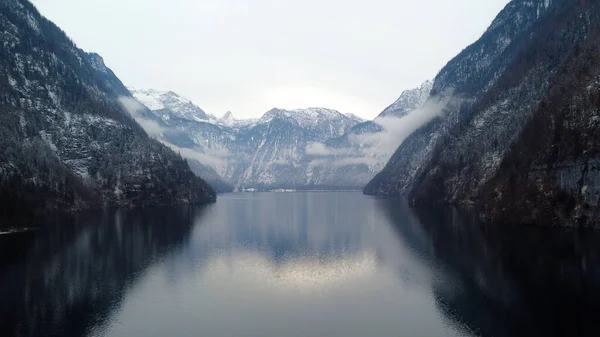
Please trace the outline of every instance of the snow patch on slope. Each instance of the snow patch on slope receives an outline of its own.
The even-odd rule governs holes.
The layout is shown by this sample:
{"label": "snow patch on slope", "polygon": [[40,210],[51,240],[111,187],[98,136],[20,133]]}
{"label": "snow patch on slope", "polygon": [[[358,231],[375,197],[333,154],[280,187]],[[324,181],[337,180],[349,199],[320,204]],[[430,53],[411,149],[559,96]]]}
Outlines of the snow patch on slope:
{"label": "snow patch on slope", "polygon": [[157,91],[152,89],[146,90],[136,90],[132,88],[128,88],[128,89],[138,101],[147,107],[151,110],[159,110],[165,108],[164,104],[160,101],[160,97],[164,92]]}
{"label": "snow patch on slope", "polygon": [[152,89],[141,90],[137,90],[133,88],[128,88],[132,95],[140,102],[151,110],[153,111],[164,110],[169,110],[160,117],[166,119],[173,117],[200,122],[214,122],[215,120],[214,116],[208,115],[199,107],[190,100],[171,91],[160,91]]}

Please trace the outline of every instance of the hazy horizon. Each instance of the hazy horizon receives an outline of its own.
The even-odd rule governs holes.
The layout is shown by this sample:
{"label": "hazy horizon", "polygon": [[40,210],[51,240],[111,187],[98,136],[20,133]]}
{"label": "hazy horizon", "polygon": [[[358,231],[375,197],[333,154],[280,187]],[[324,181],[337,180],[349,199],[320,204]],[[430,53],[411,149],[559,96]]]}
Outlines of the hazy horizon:
{"label": "hazy horizon", "polygon": [[460,0],[451,2],[440,0],[388,2],[383,0],[371,1],[283,1],[211,0],[199,2],[190,0],[175,0],[168,3],[137,0],[90,0],[85,2],[73,0],[32,0],[40,12],[59,26],[84,50],[100,54],[108,65],[127,86],[143,89],[171,90],[191,100],[208,113],[220,116],[229,110],[238,118],[255,118],[274,107],[286,109],[325,107],[371,120],[397,98],[403,90],[410,89],[433,77],[449,60],[479,37],[509,0]]}

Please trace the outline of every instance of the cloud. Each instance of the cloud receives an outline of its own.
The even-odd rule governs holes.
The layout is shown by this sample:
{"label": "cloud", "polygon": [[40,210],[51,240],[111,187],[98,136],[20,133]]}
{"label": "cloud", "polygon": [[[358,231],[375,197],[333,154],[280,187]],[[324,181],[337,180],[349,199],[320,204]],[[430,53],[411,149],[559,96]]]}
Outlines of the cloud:
{"label": "cloud", "polygon": [[306,155],[317,158],[312,159],[309,165],[313,167],[316,166],[330,166],[339,167],[366,164],[364,165],[372,166],[377,164],[377,159],[373,157],[368,157],[364,156],[359,152],[354,152],[347,148],[340,149],[329,147],[324,144],[316,142],[307,144],[305,151]]}
{"label": "cloud", "polygon": [[337,159],[331,164],[334,166],[340,166],[338,167],[357,165],[364,165],[371,166],[376,165],[378,161],[377,158],[369,157],[351,157],[349,158]]}
{"label": "cloud", "polygon": [[418,129],[424,126],[432,120],[439,117],[443,117],[445,109],[449,106],[459,103],[460,99],[453,96],[453,90],[449,90],[443,95],[431,97],[419,108],[409,113],[403,117],[381,117],[373,121],[382,127],[383,131],[376,133],[370,133],[350,135],[349,139],[352,143],[360,145],[361,151],[364,155],[380,157],[385,157],[387,161],[391,156],[404,141],[407,138]]}
{"label": "cloud", "polygon": [[314,159],[308,163],[310,167],[324,166],[333,167],[340,167],[360,165],[366,165],[370,167],[377,165],[380,161],[376,158],[370,157],[348,157],[346,158],[320,158]]}
{"label": "cloud", "polygon": [[121,104],[123,108],[127,110],[128,113],[134,117],[139,116],[140,112],[144,110],[146,107],[132,97],[124,96],[120,96],[118,99],[119,103]]}
{"label": "cloud", "polygon": [[227,167],[227,161],[221,158],[201,153],[193,149],[189,148],[185,148],[179,147],[163,140],[158,140],[163,144],[167,146],[176,152],[180,153],[184,158],[193,159],[199,161],[201,164],[210,166],[216,169],[218,168]]}
{"label": "cloud", "polygon": [[140,113],[147,108],[135,99],[131,97],[122,96],[117,99],[122,106],[149,135],[156,137],[161,135],[169,129],[163,127],[159,125],[159,123],[151,119],[145,117]]}
{"label": "cloud", "polygon": [[383,117],[375,119],[374,122],[383,128],[381,132],[347,135],[351,146],[341,149],[328,147],[320,143],[311,143],[306,148],[306,155],[318,157],[312,161],[310,165],[327,165],[342,166],[364,164],[371,166],[384,165],[408,136],[435,118],[442,117],[446,108],[460,103],[461,99],[453,96],[453,90],[449,89],[441,96],[431,97],[419,108],[402,117]]}
{"label": "cloud", "polygon": [[158,136],[164,133],[167,129],[160,126],[157,122],[147,119],[140,118],[136,118],[134,117],[137,123],[141,125],[142,127],[149,135],[154,136]]}
{"label": "cloud", "polygon": [[321,143],[315,142],[308,144],[305,149],[305,153],[310,156],[327,156],[336,155],[337,151],[336,149],[328,147],[325,145]]}
{"label": "cloud", "polygon": [[226,159],[230,154],[227,148],[213,149],[213,153],[209,154],[202,153],[191,148],[183,148],[166,141],[162,137],[163,134],[170,130],[177,131],[176,129],[164,127],[154,120],[145,117],[142,114],[147,108],[134,98],[125,96],[121,96],[118,100],[123,107],[150,136],[154,137],[162,143],[174,151],[179,153],[185,158],[197,160],[203,165],[207,165],[220,172],[226,169],[228,161]]}

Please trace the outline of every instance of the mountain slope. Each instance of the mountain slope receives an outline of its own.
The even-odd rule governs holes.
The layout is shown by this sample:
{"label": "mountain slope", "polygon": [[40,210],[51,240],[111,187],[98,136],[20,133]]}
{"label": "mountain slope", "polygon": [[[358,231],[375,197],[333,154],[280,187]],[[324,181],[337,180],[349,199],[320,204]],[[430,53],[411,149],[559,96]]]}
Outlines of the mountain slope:
{"label": "mountain slope", "polygon": [[538,105],[519,138],[504,159],[495,177],[486,184],[482,193],[484,208],[488,216],[495,221],[505,223],[522,223],[542,225],[554,224],[592,226],[598,227],[600,192],[600,135],[598,131],[600,124],[600,58],[598,52],[600,48],[600,27],[594,27],[583,46],[575,50],[553,79],[543,101]]}
{"label": "mountain slope", "polygon": [[[313,108],[289,110],[274,108],[265,113],[260,119],[237,120],[230,111],[219,119],[209,121],[186,118],[173,106],[166,108],[163,103],[149,99],[145,93],[155,93],[155,90],[141,90],[133,91],[134,96],[142,102],[148,102],[159,124],[165,126],[157,137],[188,157],[214,169],[217,175],[201,170],[195,172],[214,186],[226,181],[240,189],[246,188],[261,189],[286,188],[299,189],[303,188],[326,189],[360,189],[379,172],[405,135],[395,129],[404,122],[403,118],[423,104],[434,84],[429,80],[415,89],[407,90],[374,121],[365,121],[355,115],[345,115],[335,110],[320,108]],[[181,101],[190,101],[180,96]]]}
{"label": "mountain slope", "polygon": [[403,125],[407,125],[411,123],[406,117],[411,113],[420,114],[418,109],[422,107],[432,88],[432,81],[426,81],[419,87],[404,91],[396,101],[388,107],[373,121],[365,121],[357,124],[348,129],[341,137],[332,138],[324,142],[324,153],[314,155],[311,162],[320,164],[312,166],[312,175],[343,181],[352,182],[352,186],[364,187],[377,173],[381,171],[395,150],[406,135]]}
{"label": "mountain slope", "polygon": [[[383,124],[386,124],[385,121],[390,121],[394,122],[395,118],[397,123],[401,123],[400,119],[422,106],[429,96],[434,82],[428,80],[423,83],[419,87],[403,91],[397,100],[381,112],[375,120],[371,121],[361,121],[347,130],[341,137],[329,139],[326,144],[331,147],[337,148],[365,146],[358,141],[351,139],[364,134],[376,134],[384,131]],[[385,158],[386,161],[390,158]]]}
{"label": "mountain slope", "polygon": [[189,165],[192,172],[205,181],[214,189],[216,193],[230,193],[234,191],[234,186],[225,180],[212,168],[210,166],[204,165],[199,161],[194,159],[187,159]]}
{"label": "mountain slope", "polygon": [[[479,199],[483,186],[496,174],[502,159],[506,156],[511,145],[520,134],[537,106],[547,94],[549,86],[558,71],[586,38],[592,23],[598,17],[593,5],[581,5],[574,2],[564,3],[555,1],[526,34],[526,40],[520,46],[516,59],[508,65],[493,87],[476,101],[468,113],[467,117],[444,137],[444,146],[436,151],[435,158],[419,180],[414,194],[416,198],[430,199],[434,195],[441,200],[453,202],[464,202]],[[441,187],[439,177],[443,182]]]}
{"label": "mountain slope", "polygon": [[[393,194],[409,192],[415,202],[483,203],[488,214],[496,221],[543,224],[575,224],[592,225],[597,222],[597,210],[600,187],[597,181],[596,166],[598,147],[596,140],[597,101],[594,89],[597,84],[597,37],[600,3],[585,1],[520,1],[514,0],[505,8],[482,38],[453,61],[438,75],[432,93],[439,94],[449,82],[454,84],[454,95],[461,95],[457,108],[447,106],[445,116],[433,121],[410,137],[400,147],[386,168],[366,189],[366,193]],[[496,51],[485,52],[485,44],[491,41],[505,41],[501,59]]]}
{"label": "mountain slope", "polygon": [[[480,39],[468,47],[446,65],[436,77],[428,102],[433,101],[446,102],[441,110],[442,117],[437,117],[409,136],[396,151],[382,172],[375,177],[364,189],[366,194],[402,194],[410,192],[418,179],[423,176],[440,150],[445,146],[446,137],[456,131],[457,126],[467,123],[471,119],[476,101],[486,93],[493,98],[493,87],[510,64],[519,57],[520,53],[531,37],[528,33],[536,23],[545,16],[549,8],[550,1],[540,0],[532,1],[514,0],[505,7]],[[519,123],[501,123],[507,127],[518,127]],[[453,156],[459,161],[461,156]]]}
{"label": "mountain slope", "polygon": [[5,0],[0,5],[0,41],[4,45],[0,52],[0,108],[2,112],[0,116],[0,196],[3,213],[79,209],[123,204],[145,205],[204,202],[215,200],[214,193],[202,180],[195,177],[184,160],[167,148],[150,138],[119,103],[118,98],[130,96],[128,91],[104,64],[98,55],[86,53],[77,48],[61,30],[39,14],[32,4],[24,0]]}
{"label": "mountain slope", "polygon": [[382,111],[378,117],[402,117],[421,106],[429,96],[433,87],[433,81],[427,81],[420,85],[420,87],[404,91],[396,101],[388,107]]}
{"label": "mountain slope", "polygon": [[217,120],[215,124],[226,126],[234,128],[241,128],[250,126],[254,124],[259,120],[257,119],[245,119],[243,120],[235,118],[232,112],[228,111],[222,117]]}
{"label": "mountain slope", "polygon": [[151,89],[139,90],[130,87],[129,90],[134,97],[141,103],[157,114],[162,119],[167,121],[171,118],[179,118],[193,121],[206,122],[215,120],[214,116],[210,116],[200,108],[189,100],[171,91],[164,92]]}
{"label": "mountain slope", "polygon": [[[160,126],[154,136],[189,158],[196,173],[215,187],[221,188],[224,182],[233,185],[238,189],[313,188],[325,189],[334,188],[360,188],[368,178],[357,181],[355,177],[349,175],[350,179],[326,175],[324,170],[319,170],[323,175],[313,173],[312,157],[306,151],[310,144],[324,142],[329,139],[339,137],[346,131],[362,121],[359,117],[344,115],[337,111],[323,108],[314,108],[290,110],[272,109],[256,120],[238,120],[229,112],[219,119],[208,121],[200,121],[182,117],[176,108],[164,108],[163,105],[151,103],[154,108],[152,120]],[[138,90],[133,94],[142,101],[147,100]],[[196,166],[194,160],[202,164]],[[145,90],[142,92],[153,92],[153,90]],[[209,173],[209,167],[215,171]]]}
{"label": "mountain slope", "polygon": [[274,108],[265,113],[257,123],[265,124],[275,119],[288,120],[302,128],[307,132],[311,134],[311,140],[324,141],[342,135],[348,129],[358,123],[356,119],[348,117],[335,110],[322,108],[313,108],[289,110]]}

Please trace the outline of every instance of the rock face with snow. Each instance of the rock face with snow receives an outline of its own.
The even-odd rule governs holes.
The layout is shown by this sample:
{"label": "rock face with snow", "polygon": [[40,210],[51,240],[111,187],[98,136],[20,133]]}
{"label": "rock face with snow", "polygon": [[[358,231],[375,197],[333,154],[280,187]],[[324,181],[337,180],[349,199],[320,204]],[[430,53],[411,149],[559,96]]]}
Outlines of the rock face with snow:
{"label": "rock face with snow", "polygon": [[[152,109],[156,119],[164,128],[158,138],[180,152],[192,162],[197,161],[192,167],[214,168],[214,172],[200,171],[195,172],[215,187],[224,181],[234,186],[236,190],[251,189],[264,190],[284,188],[289,189],[360,189],[382,169],[392,153],[389,142],[398,145],[393,132],[387,130],[383,121],[401,123],[404,116],[422,105],[432,87],[429,81],[417,88],[403,92],[399,99],[389,107],[374,121],[366,121],[352,114],[345,115],[335,110],[319,108],[288,110],[275,108],[268,111],[259,119],[245,120],[236,119],[230,111],[218,119],[201,120],[183,117],[178,106],[165,107],[164,103],[148,98],[148,93],[155,93],[155,90],[132,90],[133,95]],[[189,102],[186,98],[179,97],[179,101]],[[162,95],[151,95],[158,98]],[[203,111],[197,107],[195,111]]]}
{"label": "rock face with snow", "polygon": [[[385,115],[374,121],[366,121],[352,114],[346,115],[332,109],[316,108],[289,110],[274,108],[265,113],[260,119],[244,120],[236,119],[230,111],[218,119],[200,120],[184,117],[177,106],[166,107],[163,103],[148,98],[148,93],[157,92],[153,90],[133,90],[133,95],[141,102],[145,102],[153,109],[156,119],[164,128],[158,138],[197,163],[191,166],[212,168],[215,172],[199,171],[195,172],[214,186],[225,181],[239,190],[246,189],[360,189],[381,170],[391,155],[391,151],[382,151],[381,139],[394,142],[394,134],[385,130],[379,121],[400,119],[421,105],[431,88],[431,82],[427,82],[418,88],[405,91],[393,105],[384,111]],[[189,101],[180,97],[178,101]],[[162,95],[151,95],[158,98]]]}
{"label": "rock face with snow", "polygon": [[411,90],[404,91],[397,100],[383,111],[378,117],[402,117],[421,106],[430,95],[433,85],[433,81],[428,80],[419,87]]}
{"label": "rock face with snow", "polygon": [[[309,174],[310,159],[306,153],[307,147],[313,143],[323,142],[332,137],[339,137],[348,129],[360,121],[357,117],[344,115],[334,110],[315,108],[292,110],[272,109],[256,120],[237,120],[230,111],[219,119],[202,121],[182,118],[178,108],[173,106],[166,108],[162,105],[149,103],[154,109],[155,121],[160,123],[163,129],[156,137],[176,150],[193,162],[192,168],[212,168],[214,172],[196,170],[196,173],[214,186],[226,182],[239,190],[247,189],[306,188],[362,188],[360,184],[346,182],[339,179],[323,179]],[[141,102],[148,101],[144,94],[153,90],[133,91],[134,96]]]}
{"label": "rock face with snow", "polygon": [[398,122],[401,123],[401,119],[422,106],[429,96],[433,86],[433,82],[429,80],[422,83],[419,87],[403,91],[399,98],[392,104],[382,111],[374,121],[366,121],[358,119],[358,123],[346,131],[342,137],[332,139],[328,140],[327,145],[337,148],[350,147],[360,147],[365,145],[352,140],[353,137],[366,134],[376,134],[384,131],[382,126],[383,120],[390,119],[398,119]]}
{"label": "rock face with snow", "polygon": [[217,120],[215,124],[216,124],[233,128],[241,128],[248,127],[257,123],[259,119],[239,119],[235,118],[232,112],[228,111],[224,116]]}
{"label": "rock face with snow", "polygon": [[448,63],[436,77],[429,100],[447,98],[442,117],[435,118],[404,141],[384,169],[364,190],[369,194],[409,194],[414,202],[482,203],[489,216],[498,221],[546,224],[593,224],[597,219],[599,185],[597,181],[596,166],[598,148],[594,128],[598,110],[594,98],[598,72],[597,53],[600,6],[597,2],[546,0],[514,0],[508,4],[481,38]]}
{"label": "rock face with snow", "polygon": [[141,103],[150,109],[163,120],[167,121],[172,118],[177,118],[201,122],[205,122],[214,121],[216,117],[208,115],[200,108],[189,100],[182,97],[171,91],[144,90],[137,90],[133,88],[128,88],[132,95]]}
{"label": "rock face with snow", "polygon": [[[148,205],[207,202],[216,200],[211,188],[192,173],[185,160],[147,135],[119,103],[118,97],[130,97],[129,92],[106,66],[100,56],[86,53],[76,47],[63,32],[52,23],[41,16],[30,2],[23,0],[5,0],[0,3],[0,42],[3,46],[0,50],[0,104],[2,111],[0,115],[0,199],[2,213],[61,210],[124,205]],[[146,110],[140,113],[152,114]]]}
{"label": "rock face with snow", "polygon": [[355,125],[347,130],[341,137],[331,138],[324,142],[326,150],[324,155],[315,155],[312,163],[320,163],[312,169],[321,175],[353,182],[358,186],[365,186],[377,173],[381,171],[393,153],[394,149],[401,143],[405,136],[403,130],[396,130],[403,124],[408,123],[405,118],[409,113],[421,114],[418,109],[422,107],[432,88],[432,81],[426,81],[419,87],[404,91],[396,101],[382,112],[374,121],[364,121]]}
{"label": "rock face with snow", "polygon": [[275,108],[264,114],[258,123],[265,124],[275,120],[286,120],[298,126],[310,134],[311,140],[320,141],[324,141],[341,135],[349,128],[353,126],[357,123],[355,119],[346,116],[335,110],[320,108],[314,108],[290,110],[279,109]]}
{"label": "rock face with snow", "polygon": [[258,140],[249,159],[249,165],[239,178],[238,185],[247,188],[269,189],[278,188],[304,189],[308,188],[329,189],[356,189],[359,185],[342,177],[333,177],[326,175],[318,174],[314,170],[315,163],[309,150],[313,144],[320,144],[330,138],[340,136],[349,128],[355,125],[356,121],[334,110],[319,108],[308,108],[310,109],[292,110],[272,109],[263,115],[256,125],[251,128],[247,129],[243,137]]}

